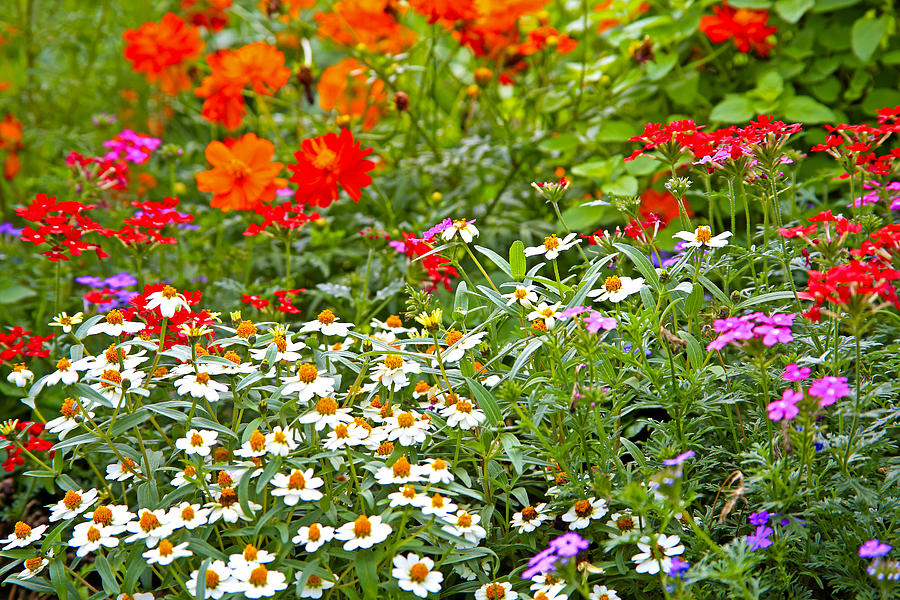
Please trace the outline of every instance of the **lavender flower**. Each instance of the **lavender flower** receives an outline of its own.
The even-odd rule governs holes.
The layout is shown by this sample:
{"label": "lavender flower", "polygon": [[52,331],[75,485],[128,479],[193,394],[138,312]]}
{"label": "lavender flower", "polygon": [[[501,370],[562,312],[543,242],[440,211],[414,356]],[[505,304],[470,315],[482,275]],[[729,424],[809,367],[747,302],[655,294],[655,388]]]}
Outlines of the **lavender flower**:
{"label": "lavender flower", "polygon": [[0,235],[8,235],[14,237],[19,237],[24,230],[15,228],[11,223],[7,222],[2,222],[0,225]]}
{"label": "lavender flower", "polygon": [[793,340],[792,329],[793,321],[796,315],[791,313],[777,313],[770,316],[758,312],[747,315],[715,320],[713,325],[716,332],[721,335],[707,345],[707,350],[721,350],[731,342],[760,339],[763,344],[770,347],[780,343],[788,343]]}
{"label": "lavender flower", "polygon": [[875,538],[867,541],[859,547],[858,553],[861,558],[873,558],[886,556],[892,549],[892,546]]}
{"label": "lavender flower", "polygon": [[696,452],[692,450],[684,452],[673,458],[663,460],[663,464],[667,466],[673,466],[680,465],[687,460],[696,456]]}
{"label": "lavender flower", "polygon": [[746,540],[750,546],[750,550],[753,551],[771,546],[773,543],[769,536],[775,532],[771,527],[761,525],[756,528],[755,535],[747,536]]}
{"label": "lavender flower", "polygon": [[596,334],[601,329],[608,331],[617,328],[617,322],[615,318],[605,316],[601,313],[597,311],[592,311],[588,316],[584,318],[584,322],[589,333]]}
{"label": "lavender flower", "polygon": [[778,516],[771,514],[765,510],[760,511],[752,513],[748,519],[751,524],[755,526],[760,526],[767,525],[770,517]]}
{"label": "lavender flower", "polygon": [[576,556],[582,550],[587,549],[590,543],[575,532],[568,532],[550,541],[550,548],[554,550],[560,557],[567,558]]}
{"label": "lavender flower", "polygon": [[680,559],[680,558],[676,556],[671,558],[671,564],[667,574],[670,578],[683,578],[685,574],[690,568],[690,564],[687,562]]}

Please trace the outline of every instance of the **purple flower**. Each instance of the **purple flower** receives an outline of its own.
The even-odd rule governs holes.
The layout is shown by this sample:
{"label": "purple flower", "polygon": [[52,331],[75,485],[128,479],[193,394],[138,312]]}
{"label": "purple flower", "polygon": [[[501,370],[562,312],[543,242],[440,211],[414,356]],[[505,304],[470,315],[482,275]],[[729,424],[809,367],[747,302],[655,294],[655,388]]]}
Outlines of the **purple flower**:
{"label": "purple flower", "polygon": [[782,375],[782,379],[788,381],[798,381],[806,379],[810,376],[812,370],[808,367],[799,367],[795,362],[786,366],[783,374]]}
{"label": "purple flower", "polygon": [[18,229],[14,227],[10,222],[4,222],[0,224],[0,235],[9,235],[15,237],[20,236],[24,229]]}
{"label": "purple flower", "polygon": [[820,379],[814,380],[809,389],[809,395],[820,398],[819,404],[822,408],[833,404],[839,399],[849,395],[850,391],[847,377],[840,377],[827,376]]}
{"label": "purple flower", "polygon": [[773,542],[767,537],[774,533],[774,530],[770,527],[760,525],[756,529],[755,534],[751,536],[747,536],[746,540],[750,546],[750,550],[753,551],[771,546]]}
{"label": "purple flower", "polygon": [[581,314],[590,310],[590,308],[585,306],[572,306],[560,312],[559,319],[565,319]]}
{"label": "purple flower", "polygon": [[608,331],[617,328],[617,322],[615,318],[611,317],[606,317],[601,313],[597,311],[592,311],[584,320],[588,332],[595,334],[601,329]]}
{"label": "purple flower", "polygon": [[873,558],[886,556],[892,549],[891,545],[882,542],[876,538],[876,539],[869,540],[859,547],[858,553],[861,558]]}
{"label": "purple flower", "polygon": [[[429,241],[437,235],[452,226],[453,222],[451,218],[445,218],[439,223],[433,226],[427,230],[423,233],[422,241]],[[475,222],[473,220],[469,222]]]}
{"label": "purple flower", "polygon": [[671,565],[667,574],[672,578],[683,578],[685,574],[690,568],[690,564],[676,556],[671,558]]}
{"label": "purple flower", "polygon": [[553,570],[558,559],[553,548],[547,548],[529,559],[529,568],[522,573],[522,579],[531,580],[537,575],[543,574]]}
{"label": "purple flower", "polygon": [[103,287],[103,281],[100,277],[92,276],[80,276],[75,278],[75,281],[80,284],[89,286],[93,288],[99,288]]}
{"label": "purple flower", "polygon": [[388,245],[400,253],[405,253],[406,245],[403,241],[392,240],[394,241],[390,241]]}
{"label": "purple flower", "polygon": [[663,464],[667,466],[672,466],[679,465],[683,463],[687,460],[696,456],[696,451],[690,450],[680,454],[674,458],[668,459],[663,460]]}
{"label": "purple flower", "polygon": [[767,407],[769,418],[774,421],[781,421],[782,419],[791,420],[799,414],[799,409],[795,403],[803,399],[803,393],[790,389],[784,391],[781,399],[769,403]]}
{"label": "purple flower", "polygon": [[550,549],[552,549],[561,557],[567,558],[576,556],[580,550],[587,549],[590,543],[575,532],[568,532],[550,541]]}
{"label": "purple flower", "polygon": [[112,288],[119,289],[136,285],[138,281],[133,276],[126,272],[122,272],[107,278],[101,284]]}
{"label": "purple flower", "polygon": [[752,513],[749,517],[749,521],[752,525],[757,526],[762,526],[767,524],[771,516],[776,516],[771,514],[767,511],[763,510],[758,512]]}
{"label": "purple flower", "polygon": [[129,129],[124,129],[115,139],[104,142],[103,146],[111,150],[104,157],[104,159],[111,160],[123,159],[128,162],[136,164],[141,164],[147,161],[150,157],[151,153],[161,145],[161,140],[159,139],[147,136],[142,136]]}

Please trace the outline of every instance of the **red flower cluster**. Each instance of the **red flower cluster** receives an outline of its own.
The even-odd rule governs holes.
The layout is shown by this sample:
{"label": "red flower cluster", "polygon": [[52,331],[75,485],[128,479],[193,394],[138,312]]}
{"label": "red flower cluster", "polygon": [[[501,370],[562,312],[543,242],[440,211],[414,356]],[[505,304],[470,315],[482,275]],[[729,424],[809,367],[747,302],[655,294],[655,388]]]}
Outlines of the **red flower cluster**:
{"label": "red flower cluster", "polygon": [[879,126],[842,124],[836,126],[824,125],[828,133],[825,143],[816,145],[810,149],[814,152],[826,152],[844,165],[846,172],[839,178],[847,178],[859,167],[875,175],[890,175],[893,163],[900,155],[900,149],[894,148],[881,155],[874,153],[894,134],[900,132],[900,106],[896,107],[886,107],[877,111]]}
{"label": "red flower cluster", "polygon": [[44,349],[44,344],[54,338],[53,334],[45,336],[34,335],[28,330],[17,326],[11,328],[8,332],[4,333],[0,332],[0,363],[5,362],[10,362],[18,356],[39,357],[45,357],[49,356],[49,349]]}
{"label": "red flower cluster", "polygon": [[[459,275],[458,271],[451,265],[449,260],[436,253],[432,253],[419,261],[427,272],[428,281],[423,281],[426,292],[432,292],[438,290],[441,283],[448,292],[452,289],[451,283],[453,278]],[[413,259],[430,253],[433,249],[432,245],[418,238],[410,233],[402,233],[402,241],[390,242],[393,247],[404,254],[408,258]]]}
{"label": "red flower cluster", "polygon": [[233,0],[181,0],[181,8],[188,20],[194,25],[199,27],[203,27],[213,32],[217,32],[225,28],[228,22],[228,15],[226,10],[231,7]]}
{"label": "red flower cluster", "polygon": [[303,212],[303,204],[293,204],[289,201],[278,205],[260,205],[254,211],[265,219],[262,224],[251,223],[242,235],[249,237],[253,237],[262,233],[273,234],[265,230],[273,226],[277,231],[292,230],[301,227],[310,221],[314,221],[321,218],[317,212],[307,214]]}
{"label": "red flower cluster", "polygon": [[176,208],[179,202],[178,198],[166,197],[162,202],[132,202],[133,206],[139,209],[138,213],[131,217],[124,219],[125,226],[113,234],[126,245],[137,244],[160,244],[173,245],[178,243],[174,237],[164,237],[162,231],[167,225],[189,223],[193,222],[193,215],[179,212]]}
{"label": "red flower cluster", "polygon": [[354,202],[359,202],[362,188],[371,184],[372,180],[367,173],[375,168],[375,162],[364,158],[372,153],[372,148],[363,149],[360,142],[356,141],[351,131],[345,128],[338,134],[331,132],[302,142],[300,151],[294,153],[297,164],[290,164],[286,167],[293,172],[290,181],[299,184],[295,194],[296,201],[315,207],[326,207],[339,198],[338,186],[344,190]]}
{"label": "red flower cluster", "polygon": [[518,54],[525,56],[529,56],[541,51],[548,47],[554,49],[556,53],[563,55],[572,51],[577,47],[577,42],[566,34],[560,34],[556,28],[548,26],[542,26],[528,32],[528,39],[517,47]]}
{"label": "red flower cluster", "polygon": [[98,157],[86,157],[73,151],[66,157],[66,165],[70,167],[79,181],[75,191],[82,192],[85,185],[94,188],[98,191],[112,190],[123,190],[127,188],[128,182],[128,164],[123,160]]}
{"label": "red flower cluster", "polygon": [[85,242],[82,238],[84,233],[96,232],[108,237],[112,232],[84,215],[84,211],[93,209],[96,205],[87,205],[74,201],[57,202],[56,197],[50,197],[42,193],[27,207],[15,209],[16,214],[24,219],[38,224],[37,230],[26,225],[21,236],[22,241],[40,245],[47,244],[50,248],[40,254],[55,262],[70,259],[68,254],[79,257],[84,250],[94,250],[100,259],[109,256],[99,244]]}
{"label": "red flower cluster", "polygon": [[666,223],[657,214],[650,212],[647,217],[647,221],[641,222],[633,218],[628,225],[624,228],[623,233],[627,237],[641,241],[645,243],[649,243],[655,238],[658,231],[665,227]]}
{"label": "red flower cluster", "polygon": [[184,62],[198,57],[203,49],[203,43],[198,29],[189,25],[174,13],[166,13],[159,23],[149,22],[142,25],[136,30],[127,30],[122,34],[126,44],[124,55],[132,64],[133,71],[144,73],[150,83],[158,81],[163,92],[170,95],[175,95],[182,91],[190,89],[191,85]]}
{"label": "red flower cluster", "polygon": [[[22,433],[16,435],[23,436],[27,435],[28,439],[21,444],[30,452],[43,451],[50,450],[53,445],[50,441],[39,438],[43,431],[45,424],[36,422],[26,421],[16,423],[15,428]],[[24,465],[23,450],[19,446],[7,446],[7,459],[2,463],[3,467],[6,472],[12,472],[18,466]],[[6,439],[4,435],[0,435],[0,439]],[[18,441],[23,442],[23,438]],[[53,453],[49,454],[52,458]]]}
{"label": "red flower cluster", "polygon": [[815,304],[803,315],[813,321],[820,321],[822,307],[827,304],[842,307],[853,314],[874,305],[877,301],[888,302],[900,310],[900,299],[892,282],[900,279],[900,272],[888,266],[883,266],[877,261],[864,262],[857,260],[853,260],[849,263],[835,266],[824,272],[811,270],[809,276],[808,290],[801,297],[813,300]]}
{"label": "red flower cluster", "polygon": [[[288,314],[298,314],[302,311],[294,306],[290,297],[300,293],[306,291],[306,288],[296,288],[298,289],[278,290],[273,292],[277,302],[274,309],[280,312]],[[269,308],[271,304],[270,300],[263,298],[257,294],[242,294],[242,303],[250,305],[259,310],[265,310]]]}
{"label": "red flower cluster", "polygon": [[714,43],[721,43],[733,38],[735,45],[740,52],[747,53],[752,49],[762,56],[766,56],[774,45],[768,38],[776,33],[777,27],[767,25],[769,14],[767,10],[734,9],[724,1],[721,6],[713,8],[715,15],[706,15],[701,18],[699,29]]}

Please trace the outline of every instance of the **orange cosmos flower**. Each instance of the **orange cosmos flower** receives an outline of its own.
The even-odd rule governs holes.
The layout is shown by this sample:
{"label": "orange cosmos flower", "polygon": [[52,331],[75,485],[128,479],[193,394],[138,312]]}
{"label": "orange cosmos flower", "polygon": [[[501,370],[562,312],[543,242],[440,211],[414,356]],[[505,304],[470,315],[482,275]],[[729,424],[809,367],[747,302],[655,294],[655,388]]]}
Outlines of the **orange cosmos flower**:
{"label": "orange cosmos flower", "polygon": [[126,45],[123,56],[132,63],[133,70],[144,74],[149,82],[153,83],[158,81],[161,89],[166,94],[173,95],[190,88],[191,84],[183,62],[199,57],[203,47],[198,28],[189,25],[174,13],[167,13],[159,23],[149,22],[142,25],[136,30],[129,29],[122,34]]}
{"label": "orange cosmos flower", "polygon": [[367,68],[353,58],[345,58],[337,64],[327,67],[323,72],[317,85],[320,103],[324,111],[335,110],[340,114],[363,118],[363,129],[368,130],[375,126],[383,114],[386,97],[384,82],[376,78],[371,80],[367,75]]}
{"label": "orange cosmos flower", "polygon": [[[655,214],[666,224],[676,221],[680,216],[678,202],[674,195],[667,191],[663,192],[648,188],[641,195],[641,203],[639,208],[640,216],[644,219],[649,219],[651,214]],[[685,207],[689,218],[694,214],[689,204],[685,200]]]}
{"label": "orange cosmos flower", "polygon": [[396,16],[400,10],[393,0],[340,0],[334,4],[331,13],[317,12],[314,19],[319,23],[318,35],[322,38],[328,38],[341,45],[350,46],[361,44],[371,51],[390,54],[400,53],[416,41],[416,33],[397,22]]}
{"label": "orange cosmos flower", "polygon": [[221,30],[227,25],[228,17],[226,10],[231,7],[233,0],[181,0],[181,6],[182,10],[186,15],[193,25],[203,27],[210,31],[216,32]]}
{"label": "orange cosmos flower", "polygon": [[518,54],[525,56],[529,56],[541,51],[546,47],[555,47],[555,52],[561,55],[566,54],[575,49],[577,42],[566,34],[560,34],[555,28],[548,26],[541,26],[529,32],[527,41],[519,45],[517,49]]}
{"label": "orange cosmos flower", "polygon": [[231,209],[242,210],[252,210],[264,203],[274,200],[276,190],[287,185],[286,180],[277,177],[284,167],[283,163],[271,161],[274,155],[274,146],[271,142],[259,138],[252,132],[229,144],[213,140],[207,147],[205,154],[213,169],[198,173],[196,177],[199,191],[214,193],[211,203],[212,208],[220,208],[224,213]]}
{"label": "orange cosmos flower", "polygon": [[342,129],[339,136],[333,132],[311,139],[304,140],[301,145],[301,150],[294,154],[298,164],[289,164],[287,168],[293,172],[290,181],[299,184],[295,196],[296,200],[314,207],[326,207],[339,198],[338,185],[357,203],[361,197],[361,189],[371,184],[371,178],[367,173],[375,168],[375,163],[364,158],[373,152],[371,148],[363,149],[349,129]]}
{"label": "orange cosmos flower", "polygon": [[280,22],[288,22],[292,19],[297,19],[300,15],[300,10],[311,8],[316,4],[317,0],[259,0],[258,5],[259,10],[266,14],[271,18],[277,16]]}
{"label": "orange cosmos flower", "polygon": [[4,177],[8,180],[12,180],[19,171],[20,167],[20,161],[18,152],[24,148],[23,139],[23,124],[10,113],[8,113],[0,123],[0,150],[4,150],[7,152],[4,164]]}
{"label": "orange cosmos flower", "polygon": [[761,55],[765,57],[774,45],[769,39],[778,29],[774,26],[768,26],[769,12],[765,10],[733,9],[724,0],[721,6],[713,8],[715,15],[706,15],[701,18],[699,29],[714,43],[721,43],[733,38],[734,44],[741,53],[748,53],[751,48]]}

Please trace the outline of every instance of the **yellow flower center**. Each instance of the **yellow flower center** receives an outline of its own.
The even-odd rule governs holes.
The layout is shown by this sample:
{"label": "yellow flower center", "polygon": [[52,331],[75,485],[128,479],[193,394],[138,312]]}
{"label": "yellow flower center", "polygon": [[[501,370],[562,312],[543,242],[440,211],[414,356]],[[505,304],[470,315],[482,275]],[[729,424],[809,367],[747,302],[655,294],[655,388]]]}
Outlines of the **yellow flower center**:
{"label": "yellow flower center", "polygon": [[258,549],[251,544],[247,544],[243,551],[243,556],[246,561],[256,561],[258,556]]}
{"label": "yellow flower center", "polygon": [[141,528],[144,532],[148,532],[161,526],[161,524],[158,519],[153,513],[149,511],[144,511],[141,516],[139,522]]}
{"label": "yellow flower center", "polygon": [[336,166],[338,155],[322,144],[319,145],[315,156],[311,162],[316,169],[327,170],[332,170]]}
{"label": "yellow flower center", "polygon": [[706,244],[710,242],[712,238],[712,233],[710,227],[706,226],[699,226],[695,232],[696,241],[702,244]]}
{"label": "yellow flower center", "polygon": [[15,536],[19,539],[25,539],[31,534],[32,528],[28,525],[22,521],[18,521],[14,528],[14,532]]}
{"label": "yellow flower center", "polygon": [[72,510],[80,507],[82,503],[82,499],[81,495],[76,492],[72,490],[68,490],[65,495],[63,499],[63,504],[67,509]]}
{"label": "yellow flower center", "polygon": [[617,275],[613,275],[606,278],[604,282],[604,287],[606,291],[611,292],[616,292],[622,288],[622,281]]}
{"label": "yellow flower center", "polygon": [[356,537],[366,537],[370,535],[372,527],[369,519],[364,515],[360,515],[354,522],[353,532]]}
{"label": "yellow flower center", "polygon": [[118,370],[112,369],[103,370],[100,381],[101,387],[106,388],[113,387],[121,384],[122,380],[121,374]]}
{"label": "yellow flower center", "polygon": [[160,541],[158,548],[159,554],[162,557],[170,556],[174,550],[174,546],[168,539],[164,539]]}
{"label": "yellow flower center", "polygon": [[235,179],[240,180],[244,178],[252,172],[246,163],[236,158],[232,158],[224,167],[225,172]]}
{"label": "yellow flower center", "polygon": [[403,365],[403,358],[397,355],[387,355],[384,360],[384,364],[386,368],[392,370],[401,368]]}
{"label": "yellow flower center", "polygon": [[438,493],[435,493],[431,499],[431,503],[432,507],[439,509],[444,507],[445,503],[445,498]]}
{"label": "yellow flower center", "polygon": [[546,251],[551,251],[556,249],[560,246],[560,242],[557,236],[554,234],[547,237],[546,236],[543,244]]}
{"label": "yellow flower center", "polygon": [[418,562],[411,566],[409,572],[409,576],[412,581],[420,583],[424,581],[427,577],[429,573],[429,569],[423,562]]}
{"label": "yellow flower center", "polygon": [[555,312],[553,308],[548,307],[546,308],[541,310],[539,314],[540,314],[545,318],[549,318],[554,316]]}
{"label": "yellow flower center", "polygon": [[410,475],[411,471],[411,466],[408,460],[405,456],[401,456],[393,465],[392,470],[395,477],[406,477]]}
{"label": "yellow flower center", "polygon": [[397,420],[398,426],[403,428],[407,428],[412,427],[415,423],[415,419],[410,412],[405,412],[398,415]]}
{"label": "yellow flower center", "polygon": [[104,506],[99,506],[94,510],[92,515],[92,519],[95,524],[106,525],[110,525],[112,518],[112,511],[108,507]]}
{"label": "yellow flower center", "polygon": [[523,521],[531,521],[537,518],[538,515],[536,509],[531,505],[527,505],[521,512]]}
{"label": "yellow flower center", "polygon": [[24,566],[30,571],[37,571],[41,567],[43,563],[43,559],[40,557],[36,557],[28,559],[24,562]]}
{"label": "yellow flower center", "polygon": [[331,310],[326,309],[319,313],[317,319],[321,324],[326,325],[331,324],[335,322],[335,316]]}
{"label": "yellow flower center", "polygon": [[445,336],[445,340],[448,346],[452,345],[459,341],[463,336],[462,332],[455,329],[452,329],[447,332]]}
{"label": "yellow flower center", "polygon": [[344,439],[349,437],[348,430],[347,426],[345,424],[341,423],[334,429],[335,437],[339,439]]}
{"label": "yellow flower center", "polygon": [[528,297],[528,290],[524,288],[517,288],[514,293],[514,297],[516,300],[520,300],[520,301]]}
{"label": "yellow flower center", "polygon": [[265,566],[261,565],[255,568],[254,568],[250,575],[249,579],[249,583],[256,587],[264,587],[267,583],[268,575],[268,571]]}
{"label": "yellow flower center", "polygon": [[236,330],[236,335],[240,338],[245,339],[257,333],[257,329],[253,323],[248,320],[243,320],[238,326]]}
{"label": "yellow flower center", "polygon": [[188,477],[195,477],[196,475],[196,470],[192,465],[188,465],[183,469],[183,474]]}
{"label": "yellow flower center", "polygon": [[462,515],[458,516],[457,523],[459,527],[467,528],[472,526],[473,521],[472,516],[465,512]]}
{"label": "yellow flower center", "polygon": [[273,336],[273,342],[276,346],[279,352],[285,352],[287,347],[286,339],[282,336]]}
{"label": "yellow flower center", "polygon": [[488,600],[499,600],[505,597],[506,593],[505,587],[499,584],[494,583],[489,585],[485,591],[485,595]]}
{"label": "yellow flower center", "polygon": [[251,449],[255,452],[261,452],[265,447],[266,439],[264,434],[262,434],[257,428],[252,434],[249,440],[249,444]]}
{"label": "yellow flower center", "polygon": [[86,534],[86,538],[89,542],[94,543],[98,542],[101,538],[101,534],[100,530],[93,526],[90,526]]}
{"label": "yellow flower center", "polygon": [[402,322],[398,315],[391,315],[386,319],[385,323],[388,327],[393,328],[397,328],[402,327]]}
{"label": "yellow flower center", "polygon": [[626,515],[621,515],[616,521],[616,526],[621,532],[630,531],[634,528],[634,524],[633,520],[630,516]]}
{"label": "yellow flower center", "polygon": [[181,513],[181,517],[183,521],[192,521],[195,517],[195,512],[193,508],[189,505],[183,509]]}
{"label": "yellow flower center", "polygon": [[65,399],[60,409],[60,413],[65,417],[70,419],[74,417],[80,410],[76,404],[73,398],[70,397]]}
{"label": "yellow flower center", "polygon": [[401,488],[401,493],[403,497],[410,499],[415,498],[416,492],[414,486],[407,484]]}
{"label": "yellow flower center", "polygon": [[113,325],[120,325],[124,323],[124,314],[116,308],[108,313],[106,320],[107,323]]}
{"label": "yellow flower center", "polygon": [[211,590],[216,588],[218,586],[220,578],[218,574],[214,571],[209,568],[206,572],[206,588]]}
{"label": "yellow flower center", "polygon": [[208,384],[210,380],[209,374],[205,372],[198,372],[195,377],[197,383],[204,385]]}
{"label": "yellow flower center", "polygon": [[228,487],[232,485],[233,481],[232,477],[225,471],[220,471],[217,480],[218,485],[221,487]]}
{"label": "yellow flower center", "polygon": [[458,220],[454,220],[453,224],[456,229],[459,230],[467,228],[467,220],[465,219],[462,219]]}
{"label": "yellow flower center", "polygon": [[290,475],[288,485],[288,489],[301,490],[305,488],[306,482],[304,476],[302,472],[298,470],[294,470]]}
{"label": "yellow flower center", "polygon": [[162,291],[162,296],[167,299],[171,299],[177,295],[177,291],[174,287],[170,285],[165,285]]}
{"label": "yellow flower center", "polygon": [[315,381],[318,376],[318,369],[314,364],[308,363],[304,363],[298,368],[297,375],[299,381],[309,384]]}
{"label": "yellow flower center", "polygon": [[431,465],[432,469],[436,471],[443,470],[447,469],[447,464],[442,458],[438,458],[433,461]]}
{"label": "yellow flower center", "polygon": [[287,440],[286,434],[282,431],[277,431],[273,433],[273,441],[279,444],[286,444]]}
{"label": "yellow flower center", "polygon": [[314,523],[309,526],[308,535],[309,541],[316,541],[320,538],[321,534],[321,530],[318,523]]}
{"label": "yellow flower center", "polygon": [[242,361],[240,355],[235,352],[230,350],[224,356],[224,358],[230,361],[235,364],[240,364]]}
{"label": "yellow flower center", "polygon": [[582,518],[586,517],[592,514],[593,510],[591,503],[587,500],[578,500],[574,505],[574,511],[576,515]]}
{"label": "yellow flower center", "polygon": [[467,413],[465,414],[471,413],[472,409],[472,404],[468,401],[463,399],[459,399],[456,404],[456,409],[458,412]]}
{"label": "yellow flower center", "polygon": [[118,363],[120,358],[124,358],[125,353],[122,349],[117,349],[113,343],[105,352],[105,358],[108,363],[113,364]]}
{"label": "yellow flower center", "polygon": [[394,447],[394,443],[390,441],[386,441],[381,443],[375,453],[380,456],[388,456],[393,453]]}
{"label": "yellow flower center", "polygon": [[326,397],[320,399],[316,404],[316,411],[321,415],[335,415],[338,408],[337,402],[331,397]]}
{"label": "yellow flower center", "polygon": [[421,380],[416,383],[414,390],[415,393],[422,394],[427,393],[430,389],[431,386],[423,380]]}
{"label": "yellow flower center", "polygon": [[59,323],[64,326],[68,326],[72,324],[71,317],[67,316],[63,316],[59,318]]}
{"label": "yellow flower center", "polygon": [[314,575],[310,575],[307,580],[306,587],[309,588],[314,589],[318,588],[322,586],[322,579],[319,577]]}
{"label": "yellow flower center", "polygon": [[228,487],[222,490],[219,498],[218,503],[223,507],[228,507],[232,505],[238,501],[237,494],[232,488]]}
{"label": "yellow flower center", "polygon": [[190,442],[191,446],[195,447],[199,447],[204,446],[204,441],[202,436],[198,432],[194,432],[191,436]]}
{"label": "yellow flower center", "polygon": [[71,365],[70,361],[66,358],[61,358],[57,363],[57,369],[60,371],[67,371]]}

